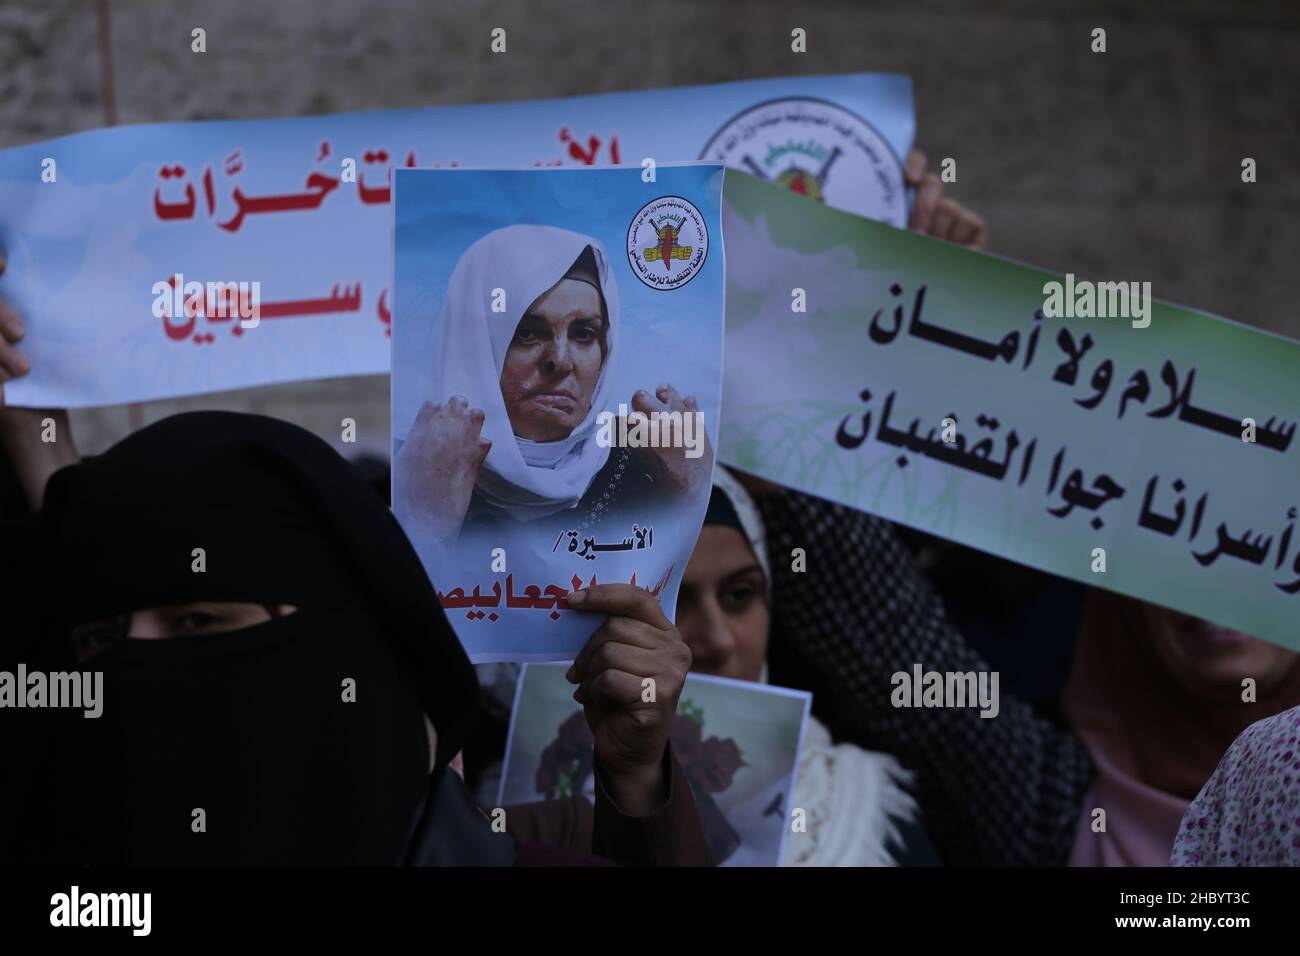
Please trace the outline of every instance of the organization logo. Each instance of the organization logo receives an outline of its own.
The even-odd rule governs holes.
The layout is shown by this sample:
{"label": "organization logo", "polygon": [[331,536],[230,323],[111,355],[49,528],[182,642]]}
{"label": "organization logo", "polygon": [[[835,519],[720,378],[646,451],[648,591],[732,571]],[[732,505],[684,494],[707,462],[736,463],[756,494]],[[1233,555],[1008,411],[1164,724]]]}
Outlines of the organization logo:
{"label": "organization logo", "polygon": [[820,99],[800,97],[767,101],[738,114],[714,134],[699,157],[704,160],[719,162],[846,211],[901,227],[906,225],[907,214],[902,164],[889,145],[869,123],[844,108]]}
{"label": "organization logo", "polygon": [[680,288],[698,273],[707,256],[709,238],[703,216],[693,204],[682,197],[664,196],[651,201],[642,208],[630,223],[627,240],[627,251],[632,269],[642,282],[653,289],[668,290]]}

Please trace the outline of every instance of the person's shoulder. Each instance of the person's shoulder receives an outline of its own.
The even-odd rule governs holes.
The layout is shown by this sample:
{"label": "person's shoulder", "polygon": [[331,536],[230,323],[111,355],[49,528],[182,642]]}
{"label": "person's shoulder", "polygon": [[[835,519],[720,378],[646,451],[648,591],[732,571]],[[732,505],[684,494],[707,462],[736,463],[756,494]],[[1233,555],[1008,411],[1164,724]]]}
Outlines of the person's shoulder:
{"label": "person's shoulder", "polygon": [[795,801],[822,823],[809,846],[794,849],[807,865],[871,865],[932,866],[942,865],[921,821],[917,803],[910,791],[912,776],[891,754],[865,749],[850,742],[835,742],[826,727],[810,716],[801,749]]}

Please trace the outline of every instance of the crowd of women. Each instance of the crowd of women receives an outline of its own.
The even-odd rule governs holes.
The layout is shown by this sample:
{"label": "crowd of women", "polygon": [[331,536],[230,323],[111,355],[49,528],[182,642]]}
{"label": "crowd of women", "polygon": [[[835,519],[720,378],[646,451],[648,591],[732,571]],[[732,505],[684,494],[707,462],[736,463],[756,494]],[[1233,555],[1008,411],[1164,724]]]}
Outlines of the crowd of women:
{"label": "crowd of women", "polygon": [[[672,749],[670,729],[687,671],[813,690],[815,710],[800,753],[794,801],[809,823],[786,840],[786,865],[1272,865],[1300,863],[1300,660],[1294,652],[1175,612],[1096,590],[1060,601],[1050,627],[1018,636],[1070,661],[1063,678],[1045,689],[1014,680],[992,719],[966,707],[896,708],[890,678],[917,665],[947,673],[996,670],[952,606],[968,603],[936,569],[935,547],[872,516],[718,467],[704,525],[684,575],[674,622],[642,588],[602,584],[570,594],[571,605],[606,615],[568,673],[595,741],[595,797],[504,808],[476,798],[500,760],[513,683],[498,669],[477,675],[446,620],[417,554],[374,486],[321,439],[289,423],[255,415],[203,412],[172,416],[140,430],[97,457],[78,458],[66,413],[0,407],[1,671],[102,671],[106,708],[93,720],[74,710],[0,708],[0,731],[12,773],[0,799],[2,858],[36,864],[709,865],[711,861],[695,801]],[[983,246],[984,223],[948,198],[916,153],[907,168],[918,197],[912,227],[952,241]],[[0,383],[30,371],[21,351],[23,318],[0,304]],[[994,561],[964,557],[962,575],[998,575]],[[983,610],[996,619],[1003,593],[990,586]],[[592,285],[580,259],[565,276]],[[654,677],[659,693],[645,701],[641,678]]]}

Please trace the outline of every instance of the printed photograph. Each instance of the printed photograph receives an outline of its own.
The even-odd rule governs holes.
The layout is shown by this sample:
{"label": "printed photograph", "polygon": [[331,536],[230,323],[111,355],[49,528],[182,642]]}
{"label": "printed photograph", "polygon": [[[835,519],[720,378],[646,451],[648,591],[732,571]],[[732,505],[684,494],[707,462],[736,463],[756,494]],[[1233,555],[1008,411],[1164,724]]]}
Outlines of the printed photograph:
{"label": "printed photograph", "polygon": [[[809,694],[752,682],[695,674],[688,677],[672,725],[670,743],[695,801],[711,859],[720,866],[780,866],[795,790],[798,760],[810,699]],[[527,665],[521,670],[498,803],[502,807],[542,800],[595,801],[594,741],[581,706],[574,703],[563,665]]]}
{"label": "printed photograph", "polygon": [[397,177],[396,300],[393,342],[393,508],[423,561],[455,626],[475,660],[558,660],[574,656],[595,623],[568,610],[563,595],[587,583],[630,583],[650,590],[671,615],[676,587],[709,492],[719,403],[724,295],[719,219],[722,167],[705,164],[664,168],[650,184],[636,171],[401,171]]}

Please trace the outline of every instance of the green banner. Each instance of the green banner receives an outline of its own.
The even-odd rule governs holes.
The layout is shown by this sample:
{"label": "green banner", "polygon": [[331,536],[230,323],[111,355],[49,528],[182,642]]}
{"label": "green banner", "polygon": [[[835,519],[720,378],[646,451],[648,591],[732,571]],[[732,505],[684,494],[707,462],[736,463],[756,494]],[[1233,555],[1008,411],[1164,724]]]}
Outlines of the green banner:
{"label": "green banner", "polygon": [[[1300,650],[1300,634],[1294,624],[1300,601],[1300,536],[1294,535],[1300,487],[1294,432],[1300,413],[1300,344],[1152,298],[1137,276],[1063,277],[847,214],[731,171],[726,182],[727,327],[720,459],[743,470],[1043,570],[1170,607]],[[814,574],[816,541],[808,541],[809,572]]]}

